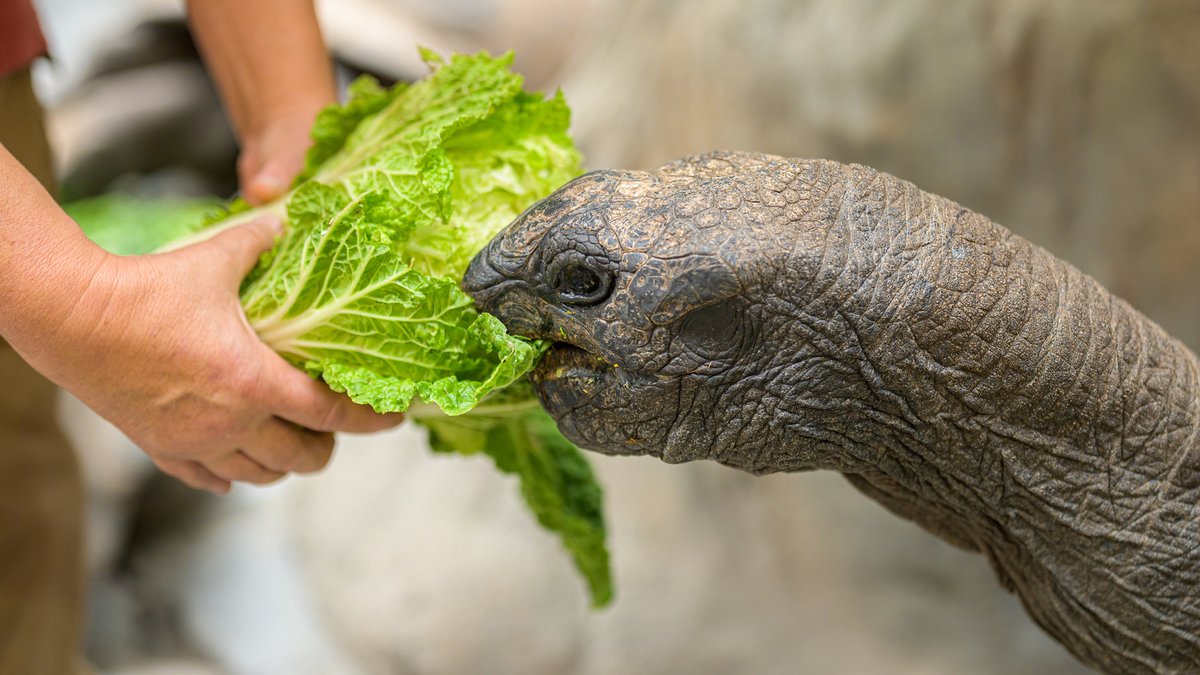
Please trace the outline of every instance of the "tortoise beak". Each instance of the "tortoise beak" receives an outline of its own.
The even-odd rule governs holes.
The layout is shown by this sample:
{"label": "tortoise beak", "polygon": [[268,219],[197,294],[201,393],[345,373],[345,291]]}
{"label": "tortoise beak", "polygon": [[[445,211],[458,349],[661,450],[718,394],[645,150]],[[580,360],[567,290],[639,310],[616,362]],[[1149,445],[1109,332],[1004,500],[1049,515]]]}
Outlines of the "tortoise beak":
{"label": "tortoise beak", "polygon": [[472,260],[464,276],[462,284],[463,289],[475,302],[477,310],[496,316],[512,334],[528,337],[547,337],[552,331],[538,310],[538,302],[525,281],[517,275],[523,265],[494,265],[497,245],[494,240]]}
{"label": "tortoise beak", "polygon": [[493,248],[489,244],[473,258],[464,275],[462,282],[462,289],[475,300],[477,308],[481,311],[492,313],[492,307],[496,299],[502,291],[504,285],[509,279],[492,265],[489,259],[489,251]]}

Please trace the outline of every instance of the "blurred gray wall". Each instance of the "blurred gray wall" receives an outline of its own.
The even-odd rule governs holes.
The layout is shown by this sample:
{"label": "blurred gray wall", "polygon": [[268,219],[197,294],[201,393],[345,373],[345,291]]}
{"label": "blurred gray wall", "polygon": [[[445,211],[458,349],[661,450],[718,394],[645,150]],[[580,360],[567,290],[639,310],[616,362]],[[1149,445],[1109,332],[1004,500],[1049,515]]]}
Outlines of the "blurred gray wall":
{"label": "blurred gray wall", "polygon": [[577,132],[593,165],[648,167],[681,155],[721,148],[864,163],[892,173],[985,214],[1082,268],[1194,348],[1200,347],[1200,37],[1200,3],[1193,0],[750,0],[734,3],[721,0],[630,0],[610,9],[568,71],[567,92],[577,114]]}

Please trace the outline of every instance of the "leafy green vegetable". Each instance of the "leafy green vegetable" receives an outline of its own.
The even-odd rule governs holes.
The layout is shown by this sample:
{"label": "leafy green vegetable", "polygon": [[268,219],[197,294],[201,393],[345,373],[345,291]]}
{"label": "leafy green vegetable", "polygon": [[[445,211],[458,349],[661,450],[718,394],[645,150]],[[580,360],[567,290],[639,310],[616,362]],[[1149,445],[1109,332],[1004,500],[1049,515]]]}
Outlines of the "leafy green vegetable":
{"label": "leafy green vegetable", "polygon": [[387,218],[392,207],[379,192],[365,192],[350,201],[344,191],[311,181],[296,190],[287,207],[290,223],[312,223],[313,227],[288,231],[270,257],[242,287],[242,301],[249,321],[262,340],[290,360],[323,378],[331,387],[381,411],[405,410],[415,395],[454,416],[469,411],[487,393],[510,384],[532,368],[541,346],[507,334],[497,318],[477,313],[455,279],[420,272],[395,247],[387,231],[373,225]]}
{"label": "leafy green vegetable", "polygon": [[214,199],[189,199],[167,198],[141,199],[117,193],[111,193],[73,202],[65,206],[67,213],[85,228],[89,237],[97,244],[108,251],[128,255],[151,253],[173,241],[194,233],[206,217],[221,211],[221,203]]}
{"label": "leafy green vegetable", "polygon": [[[382,412],[405,411],[419,398],[409,417],[430,429],[431,446],[438,452],[488,453],[501,471],[517,475],[525,500],[542,525],[558,533],[587,580],[595,606],[607,604],[612,595],[600,489],[583,455],[559,434],[523,378],[544,351],[545,344],[510,335],[495,317],[478,313],[458,283],[472,256],[523,210],[581,172],[579,156],[568,134],[569,110],[560,94],[550,98],[522,91],[522,79],[510,70],[511,56],[456,55],[448,61],[424,51],[433,73],[417,83],[385,89],[368,78],[352,84],[348,101],[319,114],[305,168],[291,191],[277,202],[254,208],[240,201],[197,225],[160,211],[142,213],[136,231],[110,224],[139,210],[108,197],[107,213],[83,204],[72,211],[91,237],[114,252],[126,254],[181,247],[270,212],[285,217],[286,232],[243,283],[240,296],[248,319],[262,340],[287,359],[351,398]],[[181,202],[180,211],[195,214],[198,206]]]}
{"label": "leafy green vegetable", "polygon": [[491,456],[499,470],[518,476],[525,501],[543,526],[558,533],[589,585],[594,605],[603,606],[612,600],[613,590],[604,538],[596,535],[605,529],[602,508],[602,493],[586,460],[579,451],[559,433],[553,421],[536,404],[529,384],[526,380],[499,392],[462,417],[433,416],[425,417],[415,410],[414,418],[429,428],[431,446],[435,452],[464,453],[482,451]]}

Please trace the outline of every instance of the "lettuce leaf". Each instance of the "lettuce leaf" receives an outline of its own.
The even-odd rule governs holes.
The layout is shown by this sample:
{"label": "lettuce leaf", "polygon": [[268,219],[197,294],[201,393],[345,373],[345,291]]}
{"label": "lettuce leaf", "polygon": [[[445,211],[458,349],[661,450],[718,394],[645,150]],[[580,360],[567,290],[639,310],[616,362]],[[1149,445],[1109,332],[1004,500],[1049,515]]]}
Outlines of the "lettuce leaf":
{"label": "lettuce leaf", "polygon": [[509,336],[496,318],[475,312],[472,300],[461,291],[455,278],[427,274],[415,269],[408,257],[397,253],[388,229],[374,225],[389,218],[392,207],[380,192],[363,192],[351,200],[346,192],[311,180],[295,191],[288,204],[289,228],[269,258],[243,286],[241,297],[247,317],[261,339],[286,358],[326,381],[332,388],[382,412],[406,410],[415,396],[439,406],[447,415],[465,414],[489,392],[508,385],[530,370],[542,350],[535,343]]}
{"label": "lettuce leaf", "polygon": [[[518,476],[525,500],[542,525],[559,534],[587,581],[596,607],[613,597],[600,489],[582,453],[559,435],[524,378],[546,348],[544,344],[508,334],[497,318],[479,313],[458,284],[472,256],[526,208],[580,173],[580,157],[568,133],[570,113],[561,93],[549,98],[522,90],[522,78],[510,70],[511,54],[496,59],[486,54],[456,55],[448,60],[423,51],[432,73],[422,81],[386,89],[367,77],[352,84],[346,104],[330,107],[317,116],[304,169],[290,192],[276,202],[253,208],[240,200],[193,226],[159,211],[147,211],[135,231],[111,223],[139,207],[121,207],[104,216],[78,206],[73,213],[90,236],[113,252],[129,254],[182,247],[270,212],[285,218],[286,232],[242,283],[241,299],[248,320],[262,340],[288,360],[354,400],[384,413],[411,410],[410,418],[428,428],[435,451],[490,455],[500,470]],[[179,209],[196,213],[198,206],[184,201]]]}
{"label": "lettuce leaf", "polygon": [[470,413],[461,417],[423,416],[420,410],[414,411],[414,418],[429,428],[431,447],[435,452],[469,454],[480,451],[490,456],[499,470],[519,477],[522,496],[542,527],[558,533],[588,584],[594,606],[604,606],[612,600],[613,588],[604,536],[605,527],[602,509],[602,492],[587,461],[579,451],[559,433],[553,420],[538,407],[528,381],[523,381],[490,397]]}
{"label": "lettuce leaf", "polygon": [[210,198],[186,198],[170,197],[140,198],[119,193],[109,193],[64,204],[67,214],[82,225],[90,238],[107,251],[124,255],[136,255],[150,253],[172,242],[195,233],[205,219],[222,212],[223,206],[218,200]]}

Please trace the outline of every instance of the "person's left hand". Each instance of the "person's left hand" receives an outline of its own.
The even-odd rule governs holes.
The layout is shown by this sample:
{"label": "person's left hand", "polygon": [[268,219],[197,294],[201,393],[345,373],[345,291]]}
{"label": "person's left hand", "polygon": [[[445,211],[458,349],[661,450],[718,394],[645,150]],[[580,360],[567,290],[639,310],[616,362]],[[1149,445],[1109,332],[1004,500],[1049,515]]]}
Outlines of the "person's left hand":
{"label": "person's left hand", "polygon": [[303,168],[305,155],[311,143],[310,132],[317,114],[322,108],[335,101],[314,99],[309,103],[294,104],[288,109],[269,117],[269,121],[256,130],[246,135],[238,164],[238,173],[242,196],[252,205],[257,205],[277,199],[288,191],[293,181]]}

